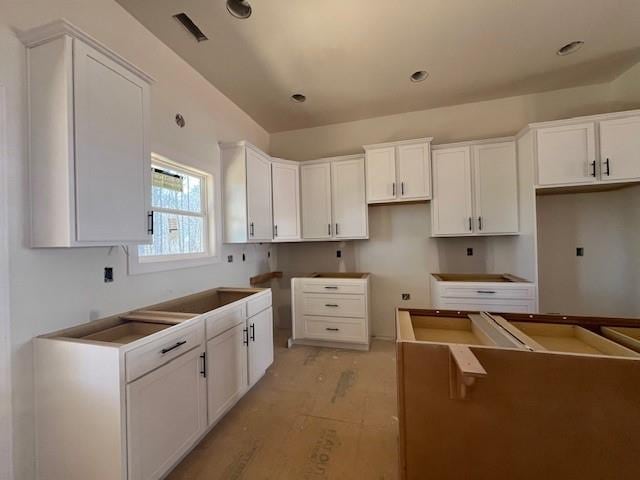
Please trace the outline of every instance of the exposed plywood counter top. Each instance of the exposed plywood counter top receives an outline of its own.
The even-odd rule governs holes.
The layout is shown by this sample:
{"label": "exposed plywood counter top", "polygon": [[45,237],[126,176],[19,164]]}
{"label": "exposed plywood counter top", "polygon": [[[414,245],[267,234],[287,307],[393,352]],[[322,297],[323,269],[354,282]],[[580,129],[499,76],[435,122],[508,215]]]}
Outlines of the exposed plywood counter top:
{"label": "exposed plywood counter top", "polygon": [[443,282],[459,282],[482,283],[531,283],[526,280],[516,276],[507,273],[501,274],[471,273],[473,274],[439,273],[432,273],[431,275],[437,280]]}

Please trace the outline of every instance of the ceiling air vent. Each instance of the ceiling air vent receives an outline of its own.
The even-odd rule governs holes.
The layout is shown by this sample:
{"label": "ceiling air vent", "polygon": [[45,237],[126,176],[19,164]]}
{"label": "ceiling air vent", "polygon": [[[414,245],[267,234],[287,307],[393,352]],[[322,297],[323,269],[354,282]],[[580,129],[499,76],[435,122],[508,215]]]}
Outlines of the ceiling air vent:
{"label": "ceiling air vent", "polygon": [[172,16],[182,24],[187,31],[191,33],[198,42],[202,42],[208,40],[208,38],[192,20],[186,13],[180,13]]}

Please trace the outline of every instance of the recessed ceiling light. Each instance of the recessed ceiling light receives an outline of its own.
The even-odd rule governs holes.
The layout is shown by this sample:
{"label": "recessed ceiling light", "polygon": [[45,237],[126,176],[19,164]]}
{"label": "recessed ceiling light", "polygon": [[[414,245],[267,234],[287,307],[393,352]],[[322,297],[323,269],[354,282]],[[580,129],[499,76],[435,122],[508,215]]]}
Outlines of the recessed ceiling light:
{"label": "recessed ceiling light", "polygon": [[306,101],[306,96],[302,94],[298,93],[291,95],[292,102],[293,101],[297,103],[302,103]]}
{"label": "recessed ceiling light", "polygon": [[227,0],[226,5],[228,12],[233,16],[240,19],[245,19],[250,17],[252,13],[252,8],[247,0]]}
{"label": "recessed ceiling light", "polygon": [[425,80],[429,75],[427,71],[422,70],[418,71],[417,71],[410,75],[410,80],[413,82],[420,82]]}
{"label": "recessed ceiling light", "polygon": [[565,56],[575,52],[581,48],[584,44],[584,42],[582,41],[574,41],[565,45],[559,49],[556,53],[557,55],[561,56]]}

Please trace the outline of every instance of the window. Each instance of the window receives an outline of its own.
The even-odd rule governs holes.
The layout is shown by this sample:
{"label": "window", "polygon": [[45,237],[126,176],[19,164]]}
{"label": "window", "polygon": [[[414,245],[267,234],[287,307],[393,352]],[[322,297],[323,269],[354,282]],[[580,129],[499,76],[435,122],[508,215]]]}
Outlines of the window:
{"label": "window", "polygon": [[[154,231],[152,244],[138,246],[137,250],[130,260],[130,273],[138,273],[199,265],[203,263],[209,263],[215,254],[214,229],[211,229],[210,218],[211,205],[209,204],[212,182],[211,175],[180,165],[154,154],[152,160],[151,204],[153,212]],[[209,262],[200,262],[199,259],[208,259]],[[144,268],[145,264],[152,268]],[[165,267],[157,266],[165,263]]]}

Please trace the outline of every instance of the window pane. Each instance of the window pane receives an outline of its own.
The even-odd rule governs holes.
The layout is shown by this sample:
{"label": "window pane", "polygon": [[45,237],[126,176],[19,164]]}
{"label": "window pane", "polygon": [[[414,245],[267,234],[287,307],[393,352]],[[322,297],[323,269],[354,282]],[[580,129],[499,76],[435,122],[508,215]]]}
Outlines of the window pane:
{"label": "window pane", "polygon": [[202,213],[202,178],[182,172],[166,167],[157,165],[152,167],[152,206],[158,208],[164,208],[187,211],[198,213]]}
{"label": "window pane", "polygon": [[147,245],[139,246],[139,256],[153,256],[187,254],[205,253],[204,240],[204,221],[202,217],[196,217],[184,215],[178,215],[161,212],[154,212],[154,232],[152,245]]}

